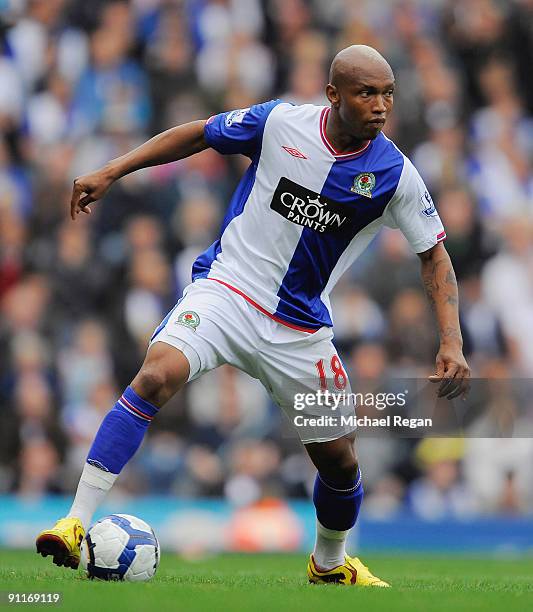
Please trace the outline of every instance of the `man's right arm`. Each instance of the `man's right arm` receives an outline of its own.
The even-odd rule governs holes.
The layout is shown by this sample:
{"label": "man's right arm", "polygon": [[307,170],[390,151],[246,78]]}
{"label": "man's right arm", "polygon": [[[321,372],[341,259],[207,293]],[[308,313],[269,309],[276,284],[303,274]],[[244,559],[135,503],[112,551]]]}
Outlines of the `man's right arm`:
{"label": "man's right arm", "polygon": [[209,147],[204,135],[205,120],[199,120],[169,129],[157,135],[135,149],[122,156],[112,160],[95,172],[76,178],[74,182],[71,203],[71,217],[73,221],[80,212],[90,214],[91,210],[88,205],[100,199],[106,192],[113,182],[130,173],[139,169],[167,163],[188,157]]}

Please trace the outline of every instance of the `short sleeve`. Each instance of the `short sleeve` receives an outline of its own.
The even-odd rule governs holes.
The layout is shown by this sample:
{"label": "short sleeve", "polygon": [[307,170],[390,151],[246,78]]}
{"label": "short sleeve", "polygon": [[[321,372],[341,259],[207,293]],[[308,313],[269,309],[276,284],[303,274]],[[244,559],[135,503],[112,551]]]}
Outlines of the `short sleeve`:
{"label": "short sleeve", "polygon": [[263,133],[266,121],[273,108],[282,102],[280,100],[274,100],[254,105],[248,108],[238,109],[212,116],[207,120],[204,131],[205,138],[210,147],[222,154],[242,154],[252,157],[261,145]]}
{"label": "short sleeve", "polygon": [[404,156],[404,165],[396,191],[385,211],[384,218],[384,224],[392,228],[399,228],[407,239],[412,249],[416,253],[424,252],[446,238],[445,230],[429,192],[418,172],[410,160]]}

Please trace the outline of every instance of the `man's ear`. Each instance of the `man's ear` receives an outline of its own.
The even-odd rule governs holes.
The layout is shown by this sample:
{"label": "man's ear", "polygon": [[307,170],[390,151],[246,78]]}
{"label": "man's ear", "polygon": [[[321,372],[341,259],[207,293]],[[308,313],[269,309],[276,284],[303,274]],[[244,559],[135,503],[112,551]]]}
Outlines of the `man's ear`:
{"label": "man's ear", "polygon": [[333,107],[338,108],[340,101],[339,93],[337,87],[330,83],[326,87],[326,95],[328,99]]}

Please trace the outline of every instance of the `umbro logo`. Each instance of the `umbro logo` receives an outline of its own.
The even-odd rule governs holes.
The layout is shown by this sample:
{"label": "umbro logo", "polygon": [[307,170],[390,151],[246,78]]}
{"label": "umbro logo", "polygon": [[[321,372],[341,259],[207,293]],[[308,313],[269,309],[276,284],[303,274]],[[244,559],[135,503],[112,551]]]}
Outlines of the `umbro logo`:
{"label": "umbro logo", "polygon": [[282,146],[283,149],[291,155],[297,158],[302,159],[308,159],[306,155],[305,155],[300,151],[298,149],[286,146]]}

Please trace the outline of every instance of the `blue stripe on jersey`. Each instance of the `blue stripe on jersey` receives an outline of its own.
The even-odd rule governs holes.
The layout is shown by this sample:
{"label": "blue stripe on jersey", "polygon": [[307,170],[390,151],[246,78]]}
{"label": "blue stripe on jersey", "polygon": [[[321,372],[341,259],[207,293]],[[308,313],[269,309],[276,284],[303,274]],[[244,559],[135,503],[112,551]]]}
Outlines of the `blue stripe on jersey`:
{"label": "blue stripe on jersey", "polygon": [[208,277],[211,266],[221,251],[221,237],[230,222],[242,213],[254,185],[261,152],[263,135],[266,121],[271,112],[282,100],[274,100],[269,102],[253,106],[240,123],[227,126],[225,118],[231,116],[234,111],[216,116],[212,123],[206,125],[205,132],[206,139],[210,146],[221,153],[240,153],[252,156],[252,162],[245,173],[232,197],[221,227],[220,236],[212,245],[197,258],[193,265],[192,272],[192,281]]}
{"label": "blue stripe on jersey", "polygon": [[[387,205],[396,191],[403,167],[403,155],[381,135],[372,144],[371,150],[360,158],[335,161],[321,190],[322,195],[344,204],[354,210],[353,221],[346,232],[320,233],[308,228],[304,229],[278,292],[279,302],[275,315],[290,323],[314,329],[333,325],[327,308],[320,297],[338,260],[356,234],[382,215]],[[376,178],[376,187],[371,198],[357,195],[350,191],[356,176],[363,172],[372,172]]]}

